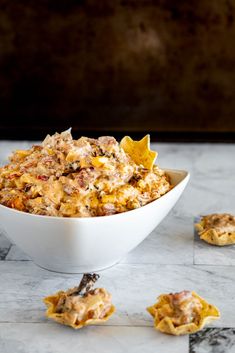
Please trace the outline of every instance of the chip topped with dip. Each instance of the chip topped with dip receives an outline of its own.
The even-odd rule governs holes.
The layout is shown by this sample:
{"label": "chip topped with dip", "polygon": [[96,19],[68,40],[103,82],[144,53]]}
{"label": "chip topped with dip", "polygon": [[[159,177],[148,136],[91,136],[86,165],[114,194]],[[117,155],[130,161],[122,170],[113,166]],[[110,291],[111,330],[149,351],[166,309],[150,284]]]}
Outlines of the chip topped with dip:
{"label": "chip topped with dip", "polygon": [[45,298],[44,301],[48,308],[46,313],[47,317],[61,324],[67,325],[75,329],[79,329],[85,326],[103,323],[108,320],[115,310],[114,306],[111,302],[111,294],[104,288],[97,288],[93,289],[94,284],[100,276],[96,274],[84,274],[79,286],[65,291],[60,291],[52,295]]}
{"label": "chip topped with dip", "polygon": [[184,290],[184,291],[177,293],[163,294],[158,297],[158,301],[154,305],[147,308],[147,311],[154,317],[154,325],[156,329],[164,333],[175,335],[180,335],[193,333],[199,331],[207,324],[214,320],[218,319],[220,316],[219,310],[215,306],[210,304],[193,291],[188,291]]}
{"label": "chip topped with dip", "polygon": [[199,222],[195,224],[195,228],[196,228],[201,239],[210,244],[220,246],[235,244],[235,216],[228,214],[209,214],[211,215],[202,216]]}

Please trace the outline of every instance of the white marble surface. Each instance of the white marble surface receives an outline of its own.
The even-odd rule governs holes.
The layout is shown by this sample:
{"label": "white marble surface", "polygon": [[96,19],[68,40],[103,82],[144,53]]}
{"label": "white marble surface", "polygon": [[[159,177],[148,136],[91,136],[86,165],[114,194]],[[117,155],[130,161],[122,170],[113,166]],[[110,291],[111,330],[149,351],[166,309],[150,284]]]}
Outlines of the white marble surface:
{"label": "white marble surface", "polygon": [[[121,264],[101,272],[100,286],[107,288],[113,295],[113,301],[118,310],[105,325],[144,326],[152,326],[152,319],[145,308],[154,303],[157,296],[162,293],[175,292],[183,289],[194,290],[199,293],[210,302],[218,306],[221,312],[221,319],[214,322],[213,327],[231,327],[235,326],[233,309],[235,300],[235,273],[234,268],[226,266],[163,265],[149,264]],[[44,270],[35,265],[30,261],[0,261],[0,283],[8,283],[0,291],[0,321],[13,322],[45,322],[44,311],[45,307],[43,303],[42,298],[61,289],[75,286],[82,276],[53,273]],[[228,297],[224,301],[225,293],[229,293]]]}
{"label": "white marble surface", "polygon": [[172,352],[176,353],[180,353],[188,351],[188,342],[182,337],[177,337],[177,345],[173,339],[169,336],[160,334],[149,327],[127,327],[123,326],[103,327],[96,326],[86,328],[86,330],[74,331],[66,327],[44,323],[45,324],[31,324],[23,323],[17,325],[12,323],[0,324],[0,346],[1,352],[8,353],[20,353],[24,352],[33,353],[53,353],[76,352],[109,353],[113,352],[118,353],[130,352],[141,353],[150,353],[155,352],[168,353]]}
{"label": "white marble surface", "polygon": [[[235,246],[220,248],[209,245],[199,240],[194,233],[193,224],[194,216],[214,212],[235,212],[235,144],[157,144],[153,147],[159,151],[158,163],[161,167],[185,169],[191,172],[191,180],[182,197],[176,206],[157,229],[119,264],[101,273],[100,285],[106,287],[113,295],[113,300],[118,310],[104,326],[90,327],[77,332],[48,321],[44,316],[45,309],[42,301],[43,297],[60,289],[65,289],[78,283],[81,276],[54,273],[41,269],[32,263],[29,258],[7,240],[4,235],[0,235],[0,352],[7,353],[48,353],[73,351],[80,352],[110,352],[114,353],[125,352],[198,353],[196,352],[235,353],[235,341],[230,339],[235,327]],[[152,328],[152,319],[145,309],[149,305],[153,304],[157,295],[165,292],[178,291],[184,289],[195,290],[210,302],[218,306],[221,312],[221,319],[210,325],[209,331],[203,331],[201,335],[192,335],[189,342],[189,337],[170,337],[157,332]],[[0,141],[0,163],[4,164],[11,150],[28,147],[30,142],[22,142]],[[230,328],[224,335],[224,328]]]}

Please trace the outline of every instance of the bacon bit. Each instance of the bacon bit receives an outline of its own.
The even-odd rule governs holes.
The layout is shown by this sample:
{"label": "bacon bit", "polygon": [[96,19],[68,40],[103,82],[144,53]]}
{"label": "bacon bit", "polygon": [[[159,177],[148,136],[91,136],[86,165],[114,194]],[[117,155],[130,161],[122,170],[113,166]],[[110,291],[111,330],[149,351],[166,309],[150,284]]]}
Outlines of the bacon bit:
{"label": "bacon bit", "polygon": [[33,162],[30,162],[24,165],[24,169],[26,170],[31,167],[35,167],[37,164],[37,162],[35,161],[31,161]]}
{"label": "bacon bit", "polygon": [[23,174],[16,173],[14,173],[7,176],[7,178],[11,180],[21,176]]}
{"label": "bacon bit", "polygon": [[45,175],[39,175],[38,174],[37,179],[41,180],[46,181],[50,178],[49,177]]}
{"label": "bacon bit", "polygon": [[109,145],[113,145],[117,144],[117,142],[115,138],[110,136],[102,136],[98,138],[98,142],[102,144],[108,145],[111,146]]}
{"label": "bacon bit", "polygon": [[102,208],[102,214],[106,215],[109,216],[107,215],[112,215],[116,213],[116,209],[114,205],[115,204],[110,203],[106,203]]}
{"label": "bacon bit", "polygon": [[51,157],[44,157],[43,159],[42,157],[42,162],[45,164],[49,164],[53,162],[55,160]]}
{"label": "bacon bit", "polygon": [[180,303],[181,303],[185,300],[192,296],[192,293],[189,291],[185,290],[177,293],[172,294],[174,293],[169,294],[169,297],[173,305],[176,306],[180,305]]}
{"label": "bacon bit", "polygon": [[33,145],[32,147],[34,151],[40,151],[44,148],[42,146],[38,145]]}
{"label": "bacon bit", "polygon": [[94,180],[94,175],[92,174],[92,170],[94,170],[94,168],[86,168],[88,169],[83,169],[76,174],[74,176],[77,181],[79,186],[82,188],[86,188],[89,183],[90,182]]}
{"label": "bacon bit", "polygon": [[22,211],[25,209],[25,208],[22,198],[18,197],[12,200],[8,200],[10,201],[6,202],[6,204],[8,207]]}
{"label": "bacon bit", "polygon": [[84,179],[84,175],[80,175],[76,178],[78,183],[78,184],[81,188],[85,188],[86,187],[86,183]]}
{"label": "bacon bit", "polygon": [[94,316],[94,312],[95,314],[94,310],[89,310],[88,313],[87,317],[88,315],[88,319],[92,319]]}

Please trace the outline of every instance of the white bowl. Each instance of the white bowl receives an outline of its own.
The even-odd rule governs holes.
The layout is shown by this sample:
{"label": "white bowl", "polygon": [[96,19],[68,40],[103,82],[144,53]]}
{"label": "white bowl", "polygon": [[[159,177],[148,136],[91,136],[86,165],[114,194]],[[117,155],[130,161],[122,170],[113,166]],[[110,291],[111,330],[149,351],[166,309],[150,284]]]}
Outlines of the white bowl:
{"label": "white bowl", "polygon": [[165,217],[175,204],[181,195],[189,179],[189,172],[178,170],[166,170],[174,187],[166,194],[160,198],[140,208],[126,212],[114,215],[88,218],[65,218],[35,215],[19,211],[0,205],[0,225],[3,229],[10,240],[14,243],[33,259],[35,263],[44,268],[55,271],[67,273],[80,273],[97,271],[111,266],[118,262],[129,252],[145,239],[152,231]]}

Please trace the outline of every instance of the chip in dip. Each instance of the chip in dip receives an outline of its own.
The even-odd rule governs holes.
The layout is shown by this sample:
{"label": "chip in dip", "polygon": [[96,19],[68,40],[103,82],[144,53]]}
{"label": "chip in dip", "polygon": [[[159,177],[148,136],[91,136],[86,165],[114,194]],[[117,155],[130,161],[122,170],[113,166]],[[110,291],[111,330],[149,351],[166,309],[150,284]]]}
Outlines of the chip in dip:
{"label": "chip in dip", "polygon": [[221,246],[235,244],[235,216],[228,214],[211,214],[202,217],[199,223],[195,224],[195,226],[201,239],[210,244]]}
{"label": "chip in dip", "polygon": [[194,292],[184,290],[184,291],[177,293],[164,294],[159,296],[157,303],[152,306],[147,308],[147,311],[154,317],[154,327],[164,333],[175,335],[182,335],[196,332],[202,329],[205,325],[213,320],[218,319],[220,315],[218,309],[214,306],[208,303],[202,298]]}
{"label": "chip in dip", "polygon": [[111,302],[111,295],[103,288],[97,288],[93,289],[93,285],[99,277],[97,274],[84,274],[84,275],[78,287],[64,291],[60,291],[52,295],[45,298],[44,301],[48,308],[46,313],[48,318],[51,318],[59,323],[73,327],[75,329],[79,329],[84,326],[98,324],[102,323],[108,320],[110,316],[114,313],[115,309]]}
{"label": "chip in dip", "polygon": [[152,169],[158,154],[156,151],[151,151],[150,148],[150,135],[147,135],[139,141],[135,141],[133,140],[128,136],[126,136],[121,140],[120,145],[123,149],[132,159],[137,165],[142,165],[146,168],[148,169]]}
{"label": "chip in dip", "polygon": [[[165,172],[153,164],[157,153],[149,150],[149,137],[147,136],[139,142],[133,141],[128,138],[123,139],[121,145],[116,141],[114,137],[104,136],[97,139],[82,137],[77,140],[73,139],[69,129],[60,134],[48,135],[41,145],[34,145],[30,150],[16,150],[10,158],[10,163],[0,169],[0,204],[25,212],[41,215],[65,217],[89,217],[111,215],[135,209],[145,205],[150,202],[157,199],[169,191],[171,187],[169,179]],[[131,143],[131,147],[127,144]]]}

